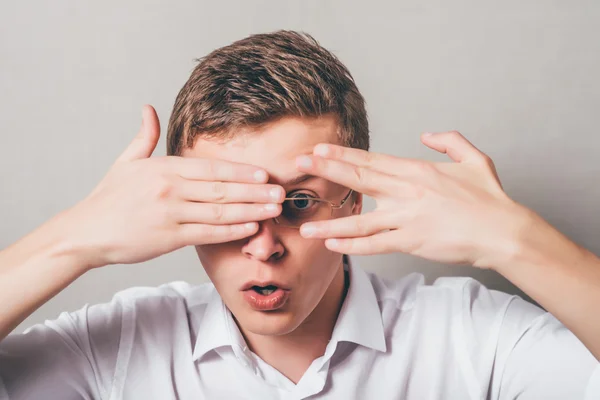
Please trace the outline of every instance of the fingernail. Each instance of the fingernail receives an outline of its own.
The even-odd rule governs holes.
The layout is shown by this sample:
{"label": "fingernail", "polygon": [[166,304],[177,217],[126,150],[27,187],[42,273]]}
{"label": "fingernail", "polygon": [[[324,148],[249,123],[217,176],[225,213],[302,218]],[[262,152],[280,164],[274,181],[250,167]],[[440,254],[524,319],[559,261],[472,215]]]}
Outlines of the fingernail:
{"label": "fingernail", "polygon": [[265,171],[261,170],[259,170],[254,173],[254,177],[256,181],[263,182],[267,179],[267,175]]}
{"label": "fingernail", "polygon": [[279,201],[279,200],[281,197],[281,190],[278,188],[272,188],[269,193],[272,200],[275,201]]}
{"label": "fingernail", "polygon": [[423,136],[432,136],[433,134],[433,132],[427,132],[423,133]]}
{"label": "fingernail", "polygon": [[271,204],[266,204],[264,207],[265,210],[269,212],[277,210],[278,206],[277,204],[273,204],[269,203]]}
{"label": "fingernail", "polygon": [[297,165],[304,168],[310,168],[312,165],[312,161],[310,157],[306,156],[301,156],[297,158]]}
{"label": "fingernail", "polygon": [[320,156],[327,156],[329,153],[329,146],[328,146],[324,144],[318,144],[314,149],[314,154]]}
{"label": "fingernail", "polygon": [[250,230],[254,229],[256,224],[255,222],[248,222],[250,223],[246,223],[244,226],[245,229]]}
{"label": "fingernail", "polygon": [[313,236],[316,232],[316,227],[312,225],[303,225],[301,228],[301,235],[305,237],[309,237]]}

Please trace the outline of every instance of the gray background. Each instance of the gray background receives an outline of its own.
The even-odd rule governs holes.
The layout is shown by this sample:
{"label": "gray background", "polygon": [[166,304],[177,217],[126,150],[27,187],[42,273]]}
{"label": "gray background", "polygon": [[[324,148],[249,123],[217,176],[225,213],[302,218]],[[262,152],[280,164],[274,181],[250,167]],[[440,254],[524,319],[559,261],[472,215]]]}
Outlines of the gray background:
{"label": "gray background", "polygon": [[[419,135],[422,131],[458,129],[495,160],[506,190],[513,198],[532,208],[580,244],[600,254],[600,188],[598,184],[600,139],[597,120],[600,103],[600,1],[567,1],[440,2],[404,1],[371,2],[327,1],[110,1],[94,2],[58,1],[0,2],[0,249],[9,245],[58,212],[71,206],[90,192],[138,130],[141,106],[146,102],[155,105],[165,129],[175,96],[194,66],[194,59],[249,34],[285,28],[308,31],[342,59],[352,72],[368,103],[374,151],[384,151],[398,156],[445,160],[420,144]],[[112,266],[88,273],[33,314],[16,331],[68,310],[72,311],[86,304],[107,301],[116,291],[135,285],[155,285],[175,279],[201,283],[207,279],[191,247],[140,265]],[[472,275],[493,288],[519,294],[516,288],[495,273],[464,267],[449,267],[401,255],[360,257],[362,267],[389,277],[400,277],[411,271],[423,272],[429,281],[441,275]],[[156,155],[165,155],[165,141],[162,137]]]}

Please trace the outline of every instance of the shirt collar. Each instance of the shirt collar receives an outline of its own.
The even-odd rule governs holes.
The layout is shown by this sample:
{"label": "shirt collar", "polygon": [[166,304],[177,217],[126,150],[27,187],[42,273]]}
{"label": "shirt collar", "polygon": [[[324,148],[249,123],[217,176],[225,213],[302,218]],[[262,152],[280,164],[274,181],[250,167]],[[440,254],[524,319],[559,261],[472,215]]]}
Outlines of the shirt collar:
{"label": "shirt collar", "polygon": [[211,296],[204,311],[204,314],[198,326],[195,345],[193,353],[193,360],[197,361],[204,355],[210,351],[218,348],[228,346],[233,348],[237,354],[237,350],[245,351],[246,344],[230,312],[223,302],[215,288]]}
{"label": "shirt collar", "polygon": [[331,342],[335,343],[343,341],[351,342],[380,351],[385,352],[386,348],[385,336],[381,312],[375,291],[367,273],[364,271],[347,257],[348,269],[350,276],[350,285],[343,304],[338,316],[333,332]]}
{"label": "shirt collar", "polygon": [[[335,325],[330,343],[335,344],[344,341],[351,342],[380,351],[385,352],[386,348],[385,337],[381,312],[375,292],[367,273],[357,266],[346,256],[347,265],[350,277],[350,284],[346,296]],[[195,346],[193,352],[193,360],[197,361],[209,351],[226,346],[232,347],[235,353],[246,351],[246,343],[230,312],[227,308],[216,290],[214,290],[207,304],[197,332]]]}

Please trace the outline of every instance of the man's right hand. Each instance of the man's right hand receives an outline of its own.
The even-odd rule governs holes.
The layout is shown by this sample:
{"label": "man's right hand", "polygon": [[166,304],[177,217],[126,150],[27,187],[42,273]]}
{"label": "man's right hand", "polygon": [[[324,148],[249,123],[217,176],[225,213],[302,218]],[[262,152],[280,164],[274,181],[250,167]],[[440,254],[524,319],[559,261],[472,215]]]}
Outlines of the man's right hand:
{"label": "man's right hand", "polygon": [[[279,214],[285,194],[281,186],[266,184],[268,177],[265,171],[253,166],[218,160],[176,157],[151,157],[160,136],[159,120],[153,108],[147,105],[143,111],[143,120],[140,132],[114,164],[103,179],[90,195],[70,209],[65,210],[7,248],[0,252],[0,341],[35,310],[91,268],[112,264],[142,262],[186,246],[240,240],[257,232],[259,221],[275,217]],[[267,209],[267,204],[272,204],[274,209]]]}
{"label": "man's right hand", "polygon": [[88,268],[111,264],[143,262],[186,246],[239,240],[254,234],[258,228],[258,221],[276,217],[280,212],[285,193],[281,186],[266,183],[268,179],[266,172],[258,167],[220,160],[168,156],[150,158],[160,137],[160,126],[155,110],[150,106],[144,106],[141,130],[91,194],[72,208],[59,215],[55,226],[68,232],[67,246],[76,251]]}

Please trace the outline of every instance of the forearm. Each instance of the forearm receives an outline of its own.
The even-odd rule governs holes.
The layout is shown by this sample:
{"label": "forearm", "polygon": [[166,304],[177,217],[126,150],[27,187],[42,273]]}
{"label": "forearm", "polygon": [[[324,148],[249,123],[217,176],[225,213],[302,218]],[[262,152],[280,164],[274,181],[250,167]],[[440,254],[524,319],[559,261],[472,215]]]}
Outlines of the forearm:
{"label": "forearm", "polygon": [[62,221],[65,217],[64,213],[55,217],[19,241],[0,252],[0,341],[4,339],[14,328],[38,308],[57,294],[85,272],[88,268],[81,254],[72,247],[67,237]]}
{"label": "forearm", "polygon": [[559,320],[572,332],[576,335],[598,360],[600,360],[600,259],[590,252],[574,243],[540,217],[531,213],[515,243],[514,250],[509,257],[501,259],[493,268],[526,293]]}

